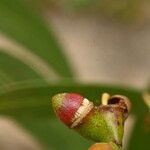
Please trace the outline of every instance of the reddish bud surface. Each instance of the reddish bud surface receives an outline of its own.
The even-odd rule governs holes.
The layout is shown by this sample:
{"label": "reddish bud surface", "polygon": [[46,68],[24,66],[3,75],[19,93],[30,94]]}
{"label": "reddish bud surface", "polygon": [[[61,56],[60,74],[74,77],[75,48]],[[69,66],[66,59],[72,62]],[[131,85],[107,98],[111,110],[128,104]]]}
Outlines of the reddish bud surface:
{"label": "reddish bud surface", "polygon": [[58,94],[53,97],[52,100],[52,104],[56,114],[62,122],[68,126],[70,126],[72,123],[72,119],[73,119],[76,112],[79,108],[82,103],[82,102],[84,98],[84,97],[78,94],[72,93],[61,93],[63,94]]}

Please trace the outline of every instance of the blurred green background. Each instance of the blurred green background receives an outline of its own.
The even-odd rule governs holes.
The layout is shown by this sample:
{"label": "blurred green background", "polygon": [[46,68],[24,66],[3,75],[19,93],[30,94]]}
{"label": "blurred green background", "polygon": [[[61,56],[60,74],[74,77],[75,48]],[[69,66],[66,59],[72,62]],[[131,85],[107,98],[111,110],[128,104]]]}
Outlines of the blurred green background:
{"label": "blurred green background", "polygon": [[[0,0],[0,150],[7,150],[87,150],[89,146],[94,142],[88,141],[66,127],[58,121],[53,112],[50,102],[51,97],[55,94],[61,92],[76,92],[83,95],[92,101],[99,103],[102,92],[107,92],[111,94],[122,94],[128,96],[132,102],[132,110],[131,115],[127,121],[125,129],[124,150],[146,150],[150,149],[150,98],[149,94],[150,64],[150,2],[137,0],[116,0],[112,1],[108,0],[46,0]],[[143,93],[147,92],[144,102]]]}

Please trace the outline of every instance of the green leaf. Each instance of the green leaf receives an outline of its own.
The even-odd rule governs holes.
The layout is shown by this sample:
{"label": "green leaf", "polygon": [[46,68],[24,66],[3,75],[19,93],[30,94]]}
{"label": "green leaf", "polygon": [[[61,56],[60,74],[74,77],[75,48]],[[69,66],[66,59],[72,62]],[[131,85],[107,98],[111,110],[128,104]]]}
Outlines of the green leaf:
{"label": "green leaf", "polygon": [[[0,53],[0,71],[2,71],[2,69],[5,74],[5,79],[7,74],[8,77],[9,75],[9,80],[10,80],[12,81],[7,81],[6,79],[6,84],[8,84],[10,82],[16,82],[26,80],[34,80],[38,78],[39,80],[40,78],[40,76],[31,68],[25,64],[23,63],[19,60],[4,53]],[[3,80],[4,81],[2,77],[1,80]]]}
{"label": "green leaf", "polygon": [[[129,89],[111,86],[97,85],[81,85],[73,83],[63,84],[56,85],[45,86],[37,87],[36,88],[32,85],[33,87],[21,89],[19,90],[11,91],[8,93],[0,95],[0,114],[7,115],[13,117],[17,120],[37,138],[38,138],[41,143],[45,145],[46,149],[60,150],[65,147],[66,150],[88,149],[89,145],[92,143],[84,139],[74,132],[67,128],[57,120],[53,112],[50,101],[51,97],[57,93],[64,92],[76,92],[81,94],[88,98],[97,103],[100,99],[100,95],[104,92],[107,92],[111,94],[122,94],[127,96],[131,99],[132,105],[132,113],[136,118],[136,123],[130,141],[129,150],[133,150],[134,149],[138,150],[145,149],[149,149],[149,139],[150,133],[145,130],[144,120],[145,116],[148,112],[148,109],[142,99],[142,94],[138,91],[133,89]],[[137,143],[139,144],[134,144]]]}
{"label": "green leaf", "polygon": [[4,34],[7,38],[16,44],[22,45],[24,47],[34,54],[36,56],[37,56],[46,63],[49,67],[53,69],[56,74],[61,77],[72,77],[72,72],[70,67],[66,58],[62,52],[62,50],[59,45],[51,30],[39,14],[32,10],[24,1],[20,0],[12,0],[14,1],[6,0],[0,0],[0,32]]}

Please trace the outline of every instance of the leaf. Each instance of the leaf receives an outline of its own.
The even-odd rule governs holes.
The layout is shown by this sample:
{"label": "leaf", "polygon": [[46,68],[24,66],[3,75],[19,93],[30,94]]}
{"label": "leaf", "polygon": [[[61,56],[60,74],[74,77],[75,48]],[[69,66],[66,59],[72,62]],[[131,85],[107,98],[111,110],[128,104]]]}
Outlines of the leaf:
{"label": "leaf", "polygon": [[[149,149],[149,139],[150,133],[145,131],[144,124],[144,118],[148,111],[148,109],[142,99],[141,93],[138,91],[133,89],[129,89],[111,86],[97,85],[86,85],[71,83],[62,83],[58,85],[43,86],[39,87],[34,87],[26,88],[14,91],[10,91],[9,93],[3,94],[0,97],[0,113],[6,115],[12,116],[17,120],[36,137],[38,138],[40,142],[44,144],[46,149],[61,150],[65,145],[65,150],[88,149],[91,143],[69,129],[68,129],[57,120],[53,112],[50,102],[51,97],[57,93],[64,92],[76,92],[81,94],[97,103],[99,101],[100,97],[103,92],[107,92],[111,94],[122,94],[127,96],[131,99],[133,107],[132,113],[137,119],[137,121],[130,141],[129,150],[133,150],[134,149],[138,150],[145,149]],[[138,142],[138,144],[134,143]]]}
{"label": "leaf", "polygon": [[57,41],[52,31],[47,25],[40,15],[29,7],[26,3],[21,0],[12,0],[14,1],[6,0],[0,0],[0,32],[4,34],[10,40],[16,44],[21,45],[28,50],[33,54],[38,57],[43,61],[51,68],[55,71],[58,76],[63,77],[72,77],[72,72],[70,67],[66,58],[62,52],[62,50]]}

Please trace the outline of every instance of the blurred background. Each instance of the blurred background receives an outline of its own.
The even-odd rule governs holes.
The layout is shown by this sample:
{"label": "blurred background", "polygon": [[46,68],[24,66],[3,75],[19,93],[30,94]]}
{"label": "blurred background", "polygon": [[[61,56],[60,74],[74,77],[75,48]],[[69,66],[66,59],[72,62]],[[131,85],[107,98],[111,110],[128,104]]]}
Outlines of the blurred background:
{"label": "blurred background", "polygon": [[113,0],[58,0],[0,0],[0,150],[7,150],[86,150],[93,142],[86,140],[79,135],[68,129],[55,118],[50,102],[50,98],[55,94],[61,92],[76,92],[81,94],[95,102],[100,101],[101,93],[106,92],[113,94],[122,94],[128,96],[132,102],[132,112],[125,126],[124,150],[146,150],[150,149],[150,145],[149,141],[150,137],[150,88],[149,84],[150,78],[150,0]]}

